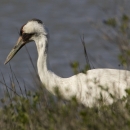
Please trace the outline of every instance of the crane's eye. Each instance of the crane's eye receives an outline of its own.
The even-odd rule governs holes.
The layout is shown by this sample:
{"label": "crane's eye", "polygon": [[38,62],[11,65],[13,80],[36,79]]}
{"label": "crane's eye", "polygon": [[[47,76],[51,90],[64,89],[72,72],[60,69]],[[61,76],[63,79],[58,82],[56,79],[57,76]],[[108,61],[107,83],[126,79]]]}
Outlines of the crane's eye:
{"label": "crane's eye", "polygon": [[36,33],[22,33],[22,37],[23,41],[26,41],[24,42],[29,41],[29,39]]}

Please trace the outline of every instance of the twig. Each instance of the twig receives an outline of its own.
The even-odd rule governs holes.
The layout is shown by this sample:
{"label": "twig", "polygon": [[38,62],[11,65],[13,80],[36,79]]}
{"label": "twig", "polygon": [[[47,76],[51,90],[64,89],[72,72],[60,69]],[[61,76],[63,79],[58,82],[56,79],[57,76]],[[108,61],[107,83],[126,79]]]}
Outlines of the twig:
{"label": "twig", "polygon": [[[21,87],[17,78],[15,74],[12,69],[10,62],[9,64],[12,75],[13,78],[13,74],[17,82],[21,92],[21,93],[23,97],[23,93]],[[13,82],[14,82],[14,81],[13,80]]]}
{"label": "twig", "polygon": [[37,72],[35,68],[34,64],[31,57],[26,45],[25,46],[26,50],[30,60],[34,70],[36,73],[37,75]]}
{"label": "twig", "polygon": [[87,65],[88,64],[90,70],[91,68],[91,67],[88,56],[86,49],[84,38],[84,34],[81,38],[81,35],[80,37],[84,50],[84,52]]}
{"label": "twig", "polygon": [[[5,79],[1,70],[1,74],[4,82],[3,85],[6,86],[7,93],[12,104],[12,100],[10,94],[8,90],[8,88],[6,84]],[[1,82],[1,81],[0,80],[0,82]]]}

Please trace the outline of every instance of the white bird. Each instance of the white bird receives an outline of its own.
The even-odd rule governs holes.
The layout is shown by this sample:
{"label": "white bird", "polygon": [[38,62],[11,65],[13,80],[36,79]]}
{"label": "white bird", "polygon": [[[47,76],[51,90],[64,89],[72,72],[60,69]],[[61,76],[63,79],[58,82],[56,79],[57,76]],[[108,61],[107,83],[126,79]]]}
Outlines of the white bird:
{"label": "white bird", "polygon": [[[47,52],[49,41],[49,35],[47,30],[41,20],[36,19],[32,19],[22,26],[20,32],[20,36],[16,44],[7,57],[5,64],[10,61],[17,52],[27,43],[33,41],[36,43],[37,50],[38,52],[38,59],[37,63],[38,73],[41,81],[49,92],[55,95],[55,87],[58,87],[58,89],[63,98],[69,100],[74,96],[75,96],[78,102],[83,104],[86,106],[92,107],[96,103],[98,99],[102,96],[103,99],[105,104],[109,104],[113,103],[113,98],[111,98],[110,94],[114,95],[117,99],[121,98],[126,95],[125,89],[129,88],[130,82],[130,71],[114,69],[97,69],[89,70],[85,73],[87,74],[81,73],[80,73],[71,77],[66,78],[62,78],[58,76],[52,72],[47,69]],[[105,89],[109,90],[108,91],[107,93]]]}

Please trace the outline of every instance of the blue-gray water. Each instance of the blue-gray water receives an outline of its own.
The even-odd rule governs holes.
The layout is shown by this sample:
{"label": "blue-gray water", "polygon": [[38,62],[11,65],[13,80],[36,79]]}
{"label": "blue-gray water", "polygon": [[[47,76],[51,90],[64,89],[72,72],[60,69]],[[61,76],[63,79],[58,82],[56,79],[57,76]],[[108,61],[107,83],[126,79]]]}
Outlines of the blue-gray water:
{"label": "blue-gray water", "polygon": [[[5,65],[3,64],[8,54],[16,42],[17,40],[20,27],[29,20],[33,18],[41,19],[48,28],[50,33],[49,54],[48,53],[49,63],[49,69],[59,75],[63,77],[71,76],[73,73],[70,67],[70,62],[77,61],[80,63],[81,68],[85,65],[85,61],[83,49],[80,38],[80,35],[84,34],[87,50],[89,55],[89,59],[95,68],[118,68],[119,61],[117,60],[117,56],[119,51],[117,46],[103,39],[103,35],[100,30],[104,29],[104,31],[106,26],[101,22],[105,19],[116,16],[121,15],[120,12],[125,13],[123,12],[129,13],[130,2],[127,0],[81,0],[68,0],[64,1],[58,0],[53,1],[49,0],[34,0],[30,1],[24,0],[1,0],[0,3],[0,68],[4,75],[7,83],[10,80],[9,75],[9,65]],[[30,77],[30,72],[34,72],[31,64],[28,57],[25,47],[23,47],[11,61],[12,68],[21,83],[23,78],[29,86],[33,86],[33,80],[31,76]],[[34,42],[33,42],[26,45],[35,64],[36,67],[37,57],[37,53],[36,48]],[[96,24],[99,27],[96,30]],[[1,89],[4,86],[0,85]],[[1,76],[0,80],[2,80]]]}

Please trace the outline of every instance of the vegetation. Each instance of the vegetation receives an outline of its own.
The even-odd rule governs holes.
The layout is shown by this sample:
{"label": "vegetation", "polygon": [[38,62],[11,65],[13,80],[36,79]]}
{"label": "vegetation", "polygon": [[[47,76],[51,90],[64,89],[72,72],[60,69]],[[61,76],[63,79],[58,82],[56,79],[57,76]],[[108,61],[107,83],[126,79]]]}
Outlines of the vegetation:
{"label": "vegetation", "polygon": [[[101,96],[100,99],[97,99],[98,104],[101,104],[97,108],[96,103],[94,108],[85,107],[76,101],[74,96],[71,101],[67,101],[62,99],[62,97],[56,89],[57,97],[55,97],[49,93],[40,83],[38,76],[37,78],[39,83],[37,91],[33,92],[27,91],[25,85],[25,92],[22,91],[19,85],[18,86],[22,94],[18,94],[15,89],[15,81],[11,79],[11,86],[7,86],[7,85],[2,73],[3,81],[0,81],[1,84],[5,86],[6,90],[5,96],[1,99],[0,118],[0,129],[3,130],[45,130],[102,130],[130,130],[130,89],[126,90],[127,96],[120,100],[115,102],[108,106],[103,105]],[[119,21],[115,18],[111,18],[103,22],[107,25],[111,27],[116,33],[118,37],[112,40],[118,44],[121,51],[119,58],[121,62],[121,64],[128,68],[129,68],[130,58],[129,60],[130,55],[129,42],[130,41],[128,33],[129,29],[129,18],[127,15],[123,14]],[[75,63],[71,64],[72,69],[76,75],[79,71],[79,65],[76,61]],[[87,70],[91,68],[89,63],[82,72],[84,72]],[[17,83],[18,81],[10,66],[13,78],[14,76]],[[85,56],[87,59],[87,53],[84,47]],[[110,36],[106,34],[108,40],[111,40]],[[84,40],[82,42],[85,48]],[[113,100],[115,95],[112,95]]]}
{"label": "vegetation", "polygon": [[129,69],[130,65],[130,43],[129,45],[130,38],[129,34],[130,28],[130,23],[129,25],[130,20],[129,16],[125,14],[124,14],[119,18],[110,18],[104,21],[105,24],[111,27],[112,31],[110,31],[114,33],[112,33],[113,37],[109,35],[112,35],[110,34],[103,34],[106,36],[107,40],[111,41],[112,43],[116,43],[116,46],[117,44],[119,48],[121,53],[118,58],[119,58],[119,59],[121,63],[121,65],[122,65],[128,69]]}
{"label": "vegetation", "polygon": [[[96,107],[96,106],[92,108],[85,107],[81,104],[78,104],[75,98],[74,99],[73,97],[71,101],[66,101],[62,99],[61,95],[60,95],[57,90],[57,98],[55,98],[51,95],[45,90],[41,87],[36,92],[32,93],[33,92],[27,92],[26,97],[22,96],[19,96],[15,94],[9,97],[9,95],[2,99],[1,100],[3,107],[1,107],[0,112],[0,129],[5,130],[42,130],[46,129],[51,130],[58,130],[56,129],[65,130],[88,130],[86,129],[93,130],[120,130],[118,129],[125,130],[129,130],[130,128],[130,101],[129,103],[130,95],[130,90],[127,90],[127,97],[125,97],[121,100],[116,102],[110,106],[106,106],[102,105],[102,100],[98,98],[98,103],[100,103],[100,107]],[[123,103],[127,100],[129,101],[125,104]]]}

